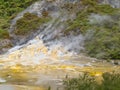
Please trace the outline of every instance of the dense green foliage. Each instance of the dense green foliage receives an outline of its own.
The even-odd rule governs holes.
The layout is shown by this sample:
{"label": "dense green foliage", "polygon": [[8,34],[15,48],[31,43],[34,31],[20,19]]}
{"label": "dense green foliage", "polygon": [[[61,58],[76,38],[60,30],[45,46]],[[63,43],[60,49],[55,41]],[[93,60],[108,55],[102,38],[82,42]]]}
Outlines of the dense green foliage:
{"label": "dense green foliage", "polygon": [[4,30],[0,30],[0,39],[4,39],[2,38],[6,39],[4,38],[9,38],[9,34],[7,30],[2,31]]}
{"label": "dense green foliage", "polygon": [[93,57],[105,59],[120,59],[120,21],[119,23],[120,18],[120,14],[118,15],[113,15],[109,18],[111,19],[102,20],[104,21],[100,23],[97,23],[91,24],[91,32],[93,29],[94,33],[93,31],[93,36],[87,40],[86,41],[85,46],[88,54]]}
{"label": "dense green foliage", "polygon": [[102,79],[101,84],[96,81],[96,79],[97,77],[90,76],[90,75],[86,73],[86,74],[79,76],[79,78],[74,78],[70,79],[68,78],[64,80],[65,90],[119,90],[120,88],[120,84],[119,86],[120,80],[120,74],[118,73],[105,73],[102,75],[103,81]]}
{"label": "dense green foliage", "polygon": [[11,16],[15,16],[13,15],[16,14],[21,11],[28,7],[30,5],[34,2],[38,0],[0,0],[0,16],[4,17],[9,16],[7,17]]}
{"label": "dense green foliage", "polygon": [[65,90],[94,90],[94,89],[96,85],[95,78],[94,78],[90,76],[86,73],[82,76],[82,75],[78,77],[80,78],[73,78],[71,79],[67,78],[64,80]]}
{"label": "dense green foliage", "polygon": [[[75,35],[76,34],[79,34],[81,33],[85,35],[89,31],[94,32],[92,36],[92,37],[87,40],[86,41],[85,45],[86,51],[86,53],[92,57],[95,57],[101,59],[120,59],[120,9],[111,7],[110,5],[104,4],[100,4],[96,1],[98,0],[82,0],[82,2],[78,5],[82,5],[80,6],[84,8],[81,8],[81,9],[77,14],[76,18],[73,20],[69,20],[67,21],[68,25],[68,27],[65,31],[65,34],[70,32],[74,30]],[[94,24],[90,22],[90,16],[95,14],[102,16],[109,16],[111,17],[111,21],[110,19],[107,19],[102,22],[94,23]],[[79,33],[78,32],[79,29]],[[102,17],[101,18],[102,20]]]}
{"label": "dense green foliage", "polygon": [[[4,39],[4,36],[6,39],[6,36],[3,35],[7,35],[8,35],[8,33],[7,31],[9,27],[10,21],[11,19],[15,17],[17,13],[18,13],[26,8],[34,2],[38,0],[0,0],[0,39]],[[8,38],[10,37],[7,36]]]}
{"label": "dense green foliage", "polygon": [[22,18],[21,17],[18,21],[17,19],[16,25],[16,29],[14,31],[16,35],[28,35],[26,34],[33,32],[31,31],[35,31],[38,27],[39,28],[40,25],[44,23],[49,21],[50,19],[50,17],[41,17],[41,18],[34,14],[29,13],[25,13]]}
{"label": "dense green foliage", "polygon": [[80,32],[84,32],[88,30],[91,26],[89,22],[89,16],[93,13],[103,15],[112,15],[116,14],[119,10],[120,9],[113,8],[109,5],[104,4],[100,4],[96,2],[98,0],[86,0],[88,1],[84,0],[86,1],[83,0],[82,3],[78,4],[82,6],[80,7],[84,7],[77,13],[77,17],[73,20],[75,21],[68,21],[69,26],[65,32],[68,33],[66,32],[70,31],[74,29],[75,30],[76,29],[80,29]]}

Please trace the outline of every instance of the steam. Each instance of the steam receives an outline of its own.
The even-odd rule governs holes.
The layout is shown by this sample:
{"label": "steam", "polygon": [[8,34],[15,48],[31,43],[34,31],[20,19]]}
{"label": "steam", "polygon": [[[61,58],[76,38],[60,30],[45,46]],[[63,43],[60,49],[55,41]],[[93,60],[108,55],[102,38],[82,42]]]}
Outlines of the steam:
{"label": "steam", "polygon": [[[52,18],[52,20],[48,23],[46,24],[46,28],[42,29],[44,30],[38,30],[41,31],[35,38],[31,40],[27,43],[23,45],[18,45],[15,47],[9,50],[9,54],[10,53],[14,51],[18,50],[28,45],[31,45],[36,43],[35,40],[36,42],[36,37],[40,40],[37,42],[41,42],[41,40],[43,44],[48,48],[49,52],[50,52],[55,49],[59,49],[58,50],[61,48],[64,48],[64,53],[63,51],[58,51],[59,53],[57,54],[61,55],[65,54],[65,52],[70,52],[70,54],[72,53],[76,54],[81,53],[79,52],[85,48],[83,48],[84,42],[84,37],[82,35],[78,35],[76,36],[71,33],[70,35],[66,36],[63,35],[63,31],[65,30],[66,26],[65,21],[69,19],[71,19],[75,16],[74,15],[70,15],[67,13],[63,13],[66,11],[63,9],[61,9],[61,5],[67,2],[70,2],[68,1],[60,0],[62,1],[57,0],[53,2],[48,2],[45,0],[43,1],[39,1],[35,3],[29,7],[24,11],[19,14],[18,15],[15,19],[13,19],[11,26],[11,31],[14,30],[14,26],[17,20],[23,16],[23,14],[27,12],[34,13],[39,16],[41,16],[42,11],[44,10],[48,10],[50,15]],[[72,3],[76,2],[78,0],[72,0],[74,1],[69,1]],[[39,44],[38,47],[40,47]]]}
{"label": "steam", "polygon": [[[18,14],[16,18],[11,22],[11,32],[13,31],[15,27],[13,26],[17,23],[15,22],[24,15],[24,13],[28,12],[33,13],[39,16],[41,16],[42,11],[45,9],[49,11],[49,14],[52,19],[47,23],[41,26],[44,27],[39,29],[34,36],[34,38],[26,38],[28,39],[26,43],[22,44],[19,44],[19,43],[8,51],[7,53],[0,57],[1,60],[5,60],[8,61],[3,64],[7,65],[11,65],[9,66],[15,65],[18,63],[24,65],[32,65],[41,64],[62,63],[69,63],[64,61],[73,56],[78,56],[78,55],[84,48],[84,36],[79,34],[80,35],[74,35],[72,32],[68,35],[67,36],[63,33],[67,26],[67,25],[65,22],[69,19],[73,19],[74,16],[75,18],[75,14],[70,14],[63,9],[61,9],[61,5],[69,1],[62,0],[57,0],[53,2],[47,2],[46,0],[42,0],[35,3],[29,7],[24,11]],[[69,2],[74,2],[74,0]],[[12,63],[11,61],[12,59]],[[24,39],[23,40],[24,42]]]}

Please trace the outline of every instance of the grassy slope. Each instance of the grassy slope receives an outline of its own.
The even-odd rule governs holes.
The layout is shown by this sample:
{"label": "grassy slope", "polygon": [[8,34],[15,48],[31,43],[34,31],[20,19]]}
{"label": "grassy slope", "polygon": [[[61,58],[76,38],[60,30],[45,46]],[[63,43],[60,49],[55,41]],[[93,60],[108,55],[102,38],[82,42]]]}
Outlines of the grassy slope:
{"label": "grassy slope", "polygon": [[[70,31],[74,31],[76,34],[76,29],[78,35],[78,31],[79,29],[79,34],[81,33],[85,35],[90,29],[91,31],[89,32],[94,32],[91,38],[87,39],[86,38],[85,47],[86,49],[85,54],[86,52],[89,56],[102,59],[120,59],[120,8],[114,8],[109,5],[103,4],[102,5],[97,2],[97,0],[82,0],[82,3],[80,3],[81,7],[83,7],[77,14],[77,15],[76,19],[72,20],[73,21],[69,20],[68,22],[68,26],[69,26],[65,31],[66,34],[70,32]],[[106,20],[100,23],[93,23],[95,24],[90,23],[89,17],[92,13],[102,16],[110,16],[111,18],[111,20]]]}
{"label": "grassy slope", "polygon": [[[82,7],[77,14],[77,15],[76,19],[72,20],[68,20],[68,27],[65,31],[66,34],[74,30],[75,34],[77,29],[78,31],[79,29],[79,33],[83,33],[84,35],[90,30],[94,31],[93,36],[87,40],[86,41],[85,45],[86,49],[86,51],[85,51],[89,56],[98,58],[103,59],[120,59],[120,9],[113,8],[109,5],[102,5],[97,2],[97,0],[82,0],[81,3],[77,4],[78,5]],[[11,19],[15,17],[17,13],[23,10],[31,4],[38,0],[1,0],[0,3],[0,39],[3,39],[10,38],[8,33],[7,31],[9,27],[9,23]],[[98,23],[91,24],[89,21],[89,16],[93,13],[98,14],[102,16],[106,15],[111,17],[111,20],[109,20],[105,21],[102,25]],[[29,22],[29,20],[25,22],[24,18],[20,19],[17,23],[22,22],[21,21],[21,19],[24,23],[23,26],[25,26],[24,28],[21,27],[17,24],[17,29],[15,33],[17,34],[19,33],[24,34],[29,32],[26,27],[30,24],[31,22],[36,23],[36,18],[32,20]],[[71,5],[68,4],[63,8],[72,9],[77,6],[75,5],[71,7]],[[43,22],[42,18],[41,21],[39,18],[39,22],[41,22],[37,25],[38,26]],[[37,26],[33,25],[32,29]],[[26,26],[24,25],[26,24]],[[21,31],[23,32],[20,32]],[[78,35],[78,32],[77,33]]]}
{"label": "grassy slope", "polygon": [[10,21],[10,20],[16,16],[16,14],[20,12],[26,8],[34,2],[38,0],[0,0],[0,39],[4,39],[8,38],[9,40],[9,35],[7,31],[9,29]]}
{"label": "grassy slope", "polygon": [[37,30],[37,27],[38,29],[40,25],[44,23],[49,21],[50,20],[50,16],[49,18],[46,14],[46,16],[39,17],[36,15],[28,12],[24,14],[22,18],[19,19],[16,23],[16,29],[14,31],[15,34],[18,35],[27,35],[33,31]]}

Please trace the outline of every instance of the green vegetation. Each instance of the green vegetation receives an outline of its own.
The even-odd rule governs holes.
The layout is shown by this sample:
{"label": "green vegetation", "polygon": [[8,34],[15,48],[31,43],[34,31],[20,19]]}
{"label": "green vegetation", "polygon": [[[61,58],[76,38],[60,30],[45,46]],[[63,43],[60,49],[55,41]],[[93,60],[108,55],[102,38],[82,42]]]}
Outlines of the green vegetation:
{"label": "green vegetation", "polygon": [[119,18],[120,20],[120,15],[112,15],[110,18],[110,19],[103,20],[101,23],[97,23],[91,24],[91,30],[94,30],[93,36],[87,40],[86,41],[85,45],[87,53],[91,56],[93,57],[105,59],[120,59],[120,25]]}
{"label": "green vegetation", "polygon": [[39,28],[40,25],[44,23],[49,21],[50,19],[50,17],[46,17],[45,15],[45,17],[41,17],[41,18],[34,14],[28,13],[29,12],[25,13],[23,17],[19,19],[16,23],[16,29],[14,31],[16,35],[28,35],[26,34],[33,32],[31,31],[35,31],[38,27]]}
{"label": "green vegetation", "polygon": [[[94,27],[95,28],[94,31],[93,36],[87,40],[86,41],[85,47],[86,47],[87,52],[90,56],[104,59],[120,59],[120,32],[118,28],[119,28],[119,25],[114,25],[112,26],[108,23],[107,22],[106,27],[100,26],[100,28],[98,24],[98,26]],[[110,25],[110,26],[108,29],[107,27]],[[116,20],[115,23],[116,24]]]}
{"label": "green vegetation", "polygon": [[80,78],[75,78],[69,79],[71,78],[66,78],[64,81],[64,82],[65,87],[66,85],[65,90],[94,90],[94,89],[96,85],[95,78],[94,78],[90,76],[88,76],[90,75],[86,73],[82,76],[82,75],[78,77]]}
{"label": "green vegetation", "polygon": [[38,0],[0,0],[0,39],[8,38],[9,39],[7,30],[9,29],[10,20],[13,18],[20,12],[26,8],[34,2]]}
{"label": "green vegetation", "polygon": [[110,5],[102,4],[97,3],[97,0],[86,0],[88,1],[84,0],[80,1],[83,2],[77,5],[82,5],[80,6],[84,8],[80,9],[80,10],[77,14],[77,16],[73,21],[69,20],[68,22],[68,26],[69,26],[65,32],[66,33],[67,33],[72,30],[79,29],[81,30],[79,31],[83,33],[86,32],[90,27],[91,29],[91,24],[89,22],[89,16],[93,13],[103,15],[113,15],[117,13],[118,13],[118,12],[120,9],[112,8]]}
{"label": "green vegetation", "polygon": [[[29,6],[36,1],[39,1],[37,0],[0,0],[0,42],[4,41],[5,39],[9,39],[8,42],[11,38],[8,31],[10,26],[10,20],[14,18],[17,14],[25,9]],[[7,48],[12,47],[12,43],[9,42],[8,44],[3,44],[3,46],[0,46],[0,52],[3,48]]]}
{"label": "green vegetation", "polygon": [[16,14],[23,10],[32,4],[34,2],[39,0],[0,0],[0,16],[3,17],[11,17],[15,15],[13,14]]}
{"label": "green vegetation", "polygon": [[86,73],[85,74],[80,76],[77,78],[73,78],[71,79],[67,78],[64,80],[65,90],[119,90],[120,88],[120,84],[119,86],[120,80],[120,74],[118,73],[112,72],[114,73],[104,73],[102,76],[103,79],[100,81],[102,83],[98,83],[98,81],[96,81],[96,77],[97,79],[98,77],[93,76],[95,77],[88,75],[90,74]]}
{"label": "green vegetation", "polygon": [[9,38],[9,34],[7,30],[0,30],[0,39],[2,39]]}
{"label": "green vegetation", "polygon": [[[111,7],[110,5],[102,4],[98,3],[97,0],[82,0],[80,4],[82,8],[80,10],[77,14],[76,18],[73,20],[69,20],[67,21],[68,25],[68,27],[65,31],[65,34],[68,34],[69,32],[74,30],[75,35],[76,34],[80,34],[81,33],[84,35],[86,35],[87,32],[91,30],[91,32],[94,32],[91,38],[90,37],[88,41],[87,39],[85,45],[86,49],[86,53],[92,57],[98,58],[101,59],[120,59],[120,9]],[[102,16],[110,16],[111,18],[111,20],[107,19],[102,22],[98,23],[94,23],[93,25],[90,21],[90,17],[93,13],[94,16],[94,14]],[[77,33],[76,32],[77,29]],[[79,29],[79,33],[78,32]],[[102,17],[101,18],[102,20]]]}

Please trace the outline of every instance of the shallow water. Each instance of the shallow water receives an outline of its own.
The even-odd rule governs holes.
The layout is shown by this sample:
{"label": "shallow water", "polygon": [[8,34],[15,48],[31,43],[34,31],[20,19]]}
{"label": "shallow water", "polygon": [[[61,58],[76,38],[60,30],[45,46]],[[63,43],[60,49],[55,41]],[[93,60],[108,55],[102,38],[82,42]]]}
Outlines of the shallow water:
{"label": "shallow water", "polygon": [[48,50],[42,42],[37,38],[36,38],[34,43],[30,44],[29,43],[29,42],[25,45],[19,47],[23,47],[20,49],[13,48],[11,51],[5,54],[0,56],[0,82],[1,86],[0,86],[0,90],[4,90],[2,88],[10,88],[14,90],[41,90],[48,89],[49,85],[51,88],[51,90],[64,90],[63,87],[62,83],[63,79],[67,76],[73,78],[71,77],[76,77],[85,72],[89,72],[91,75],[100,76],[105,72],[109,72],[114,71],[114,70],[119,71],[120,67],[107,62],[102,60],[97,60],[94,58],[90,58],[83,55],[77,55],[72,53],[65,50],[61,47],[55,47],[51,50]]}
{"label": "shallow water", "polygon": [[39,87],[35,86],[37,87],[33,86],[29,86],[17,85],[0,85],[0,90],[46,90],[42,87]]}
{"label": "shallow water", "polygon": [[[19,64],[17,63],[13,65],[8,65],[10,64],[8,63],[13,61],[8,61],[8,62],[3,60],[0,61],[0,85],[1,83],[0,89],[0,90],[4,90],[2,88],[6,88],[5,90],[7,90],[7,88],[8,88],[12,88],[8,90],[43,90],[44,90],[50,86],[51,86],[52,90],[58,90],[56,89],[63,90],[62,80],[66,77],[66,74],[69,77],[76,77],[84,72],[88,72],[92,75],[101,76],[104,72],[119,71],[120,67],[118,66],[116,66],[111,63],[101,61],[95,60],[97,59],[92,59],[87,57],[81,56],[77,57],[78,56],[74,57],[64,57],[60,59],[62,60],[53,60],[49,59],[48,58],[47,63],[42,63],[37,65],[35,64],[25,65]],[[53,63],[50,63],[51,62]]]}

